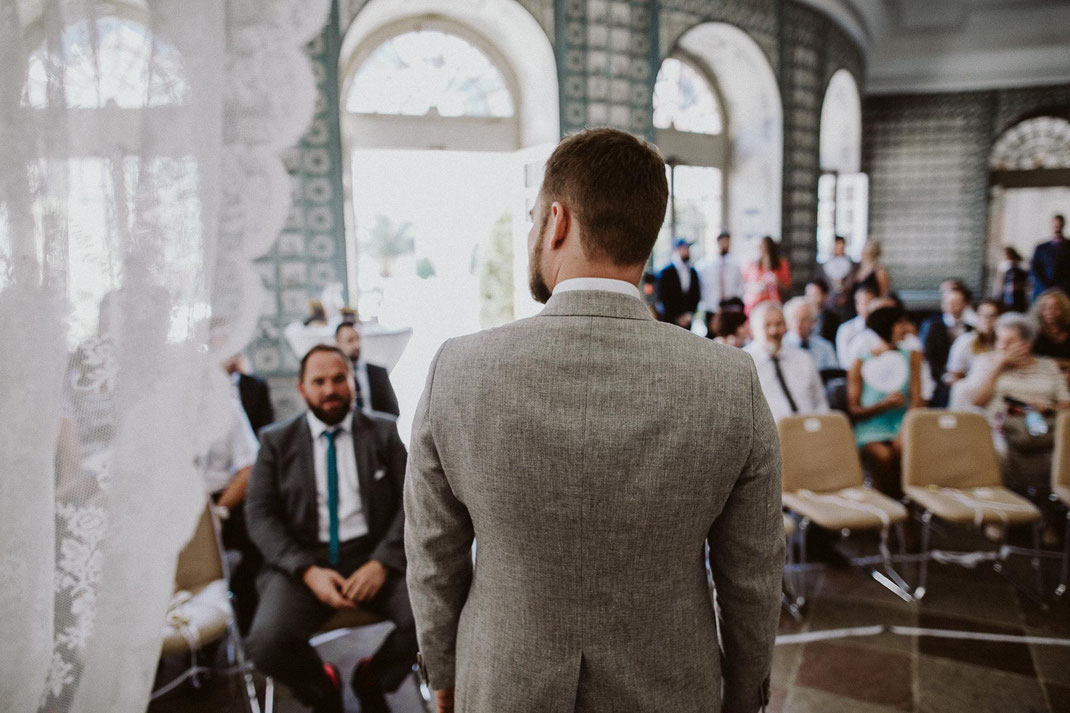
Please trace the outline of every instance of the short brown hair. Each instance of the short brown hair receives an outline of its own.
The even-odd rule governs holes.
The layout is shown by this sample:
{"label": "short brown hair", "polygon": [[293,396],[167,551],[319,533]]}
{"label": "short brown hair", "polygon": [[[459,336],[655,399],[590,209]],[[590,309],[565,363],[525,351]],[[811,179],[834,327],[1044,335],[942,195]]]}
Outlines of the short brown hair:
{"label": "short brown hair", "polygon": [[544,207],[558,200],[567,206],[579,224],[582,245],[588,258],[609,260],[618,265],[634,265],[647,261],[661,228],[668,202],[668,187],[664,161],[654,146],[623,131],[601,128],[588,130],[566,137],[557,147],[546,163],[541,197]]}
{"label": "short brown hair", "polygon": [[316,353],[333,353],[340,357],[345,365],[347,372],[352,372],[352,365],[349,359],[342,350],[335,346],[326,344],[317,344],[308,350],[301,360],[299,370],[298,378],[299,382],[303,382],[303,378],[306,370],[307,363],[311,356]]}

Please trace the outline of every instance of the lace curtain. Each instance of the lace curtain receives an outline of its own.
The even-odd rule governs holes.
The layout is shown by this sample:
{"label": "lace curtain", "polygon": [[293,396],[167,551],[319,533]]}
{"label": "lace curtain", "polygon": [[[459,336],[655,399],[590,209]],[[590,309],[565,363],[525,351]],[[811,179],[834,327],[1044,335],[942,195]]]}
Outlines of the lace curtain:
{"label": "lace curtain", "polygon": [[191,534],[205,496],[193,459],[214,436],[230,390],[218,362],[245,345],[255,330],[263,289],[250,261],[270,248],[284,222],[290,200],[289,182],[278,153],[296,142],[311,119],[317,83],[301,47],[316,35],[326,18],[328,0],[129,0],[0,0],[0,320],[6,334],[0,341],[0,667],[0,711],[143,711],[148,700],[178,551]]}

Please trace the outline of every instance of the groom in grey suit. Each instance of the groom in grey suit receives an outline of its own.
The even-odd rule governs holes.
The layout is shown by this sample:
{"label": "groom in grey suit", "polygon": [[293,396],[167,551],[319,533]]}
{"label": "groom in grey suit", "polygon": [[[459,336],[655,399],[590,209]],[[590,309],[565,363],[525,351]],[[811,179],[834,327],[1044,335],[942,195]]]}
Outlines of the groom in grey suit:
{"label": "groom in grey suit", "polygon": [[[444,343],[432,365],[415,418],[405,485],[407,576],[424,668],[441,710],[464,713],[663,712],[757,711],[765,703],[778,615],[784,553],[778,435],[748,354],[653,320],[635,288],[662,223],[668,195],[664,164],[655,149],[626,133],[600,128],[565,138],[548,161],[529,236],[530,287],[545,308],[538,316]],[[706,579],[705,544],[721,610],[719,628]]]}

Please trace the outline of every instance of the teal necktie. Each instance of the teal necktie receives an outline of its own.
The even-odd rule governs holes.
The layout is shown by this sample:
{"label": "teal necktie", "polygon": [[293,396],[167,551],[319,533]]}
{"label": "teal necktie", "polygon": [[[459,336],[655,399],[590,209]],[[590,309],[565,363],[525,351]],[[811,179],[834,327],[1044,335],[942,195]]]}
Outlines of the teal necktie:
{"label": "teal necktie", "polygon": [[328,441],[327,456],[327,479],[329,526],[329,564],[333,567],[337,567],[340,561],[338,499],[338,478],[337,457],[335,443],[335,438],[340,429],[336,429],[323,432]]}

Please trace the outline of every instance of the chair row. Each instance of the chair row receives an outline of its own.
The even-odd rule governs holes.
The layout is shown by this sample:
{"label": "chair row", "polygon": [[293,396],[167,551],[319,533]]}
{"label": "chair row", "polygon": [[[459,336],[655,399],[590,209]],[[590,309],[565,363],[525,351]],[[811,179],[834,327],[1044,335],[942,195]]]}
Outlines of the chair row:
{"label": "chair row", "polygon": [[[880,531],[880,555],[852,562],[868,566],[876,579],[906,600],[925,596],[933,518],[954,525],[983,527],[994,524],[1002,526],[1004,540],[992,558],[1001,563],[1009,554],[1031,554],[1039,575],[1039,531],[1043,514],[1032,502],[1004,487],[998,458],[987,421],[981,414],[934,409],[918,409],[908,412],[902,428],[902,485],[905,501],[919,508],[922,525],[920,563],[919,584],[911,590],[897,573],[888,545],[889,531],[897,529],[902,550],[903,542],[902,524],[909,518],[907,508],[901,503],[865,485],[861,462],[848,419],[841,413],[783,418],[778,424],[783,460],[783,503],[798,522],[789,541],[799,547],[801,562],[794,567],[806,565],[806,534],[811,524],[833,531],[872,530]],[[1057,419],[1052,475],[1052,497],[1070,506],[1070,413],[1063,413]],[[1034,525],[1034,549],[1010,548],[1005,541],[1008,527],[1026,524]],[[1066,533],[1057,597],[1065,593],[1070,572],[1070,530]],[[883,575],[872,566],[883,565]]]}

